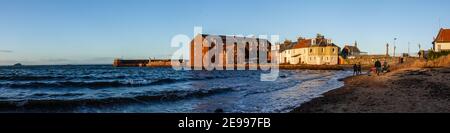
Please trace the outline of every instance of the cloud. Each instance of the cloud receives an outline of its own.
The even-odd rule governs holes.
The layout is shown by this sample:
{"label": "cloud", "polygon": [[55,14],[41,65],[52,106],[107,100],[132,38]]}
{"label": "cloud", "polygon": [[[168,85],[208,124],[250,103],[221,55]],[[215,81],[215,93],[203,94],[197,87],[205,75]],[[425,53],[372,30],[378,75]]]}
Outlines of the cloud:
{"label": "cloud", "polygon": [[8,50],[1,50],[0,48],[0,53],[12,53],[14,51]]}

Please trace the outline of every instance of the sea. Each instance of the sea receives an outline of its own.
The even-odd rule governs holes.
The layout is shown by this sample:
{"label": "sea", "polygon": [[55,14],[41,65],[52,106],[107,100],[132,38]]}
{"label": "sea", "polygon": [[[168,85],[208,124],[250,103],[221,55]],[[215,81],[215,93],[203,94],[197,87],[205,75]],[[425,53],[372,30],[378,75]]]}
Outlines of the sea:
{"label": "sea", "polygon": [[342,70],[280,70],[278,79],[274,81],[261,81],[259,75],[270,72],[258,70],[224,71],[205,71],[175,70],[171,68],[114,67],[110,65],[56,65],[52,66],[0,66],[0,112],[29,113],[212,113],[218,110],[231,113],[280,113],[289,112],[303,103],[320,96],[324,93],[344,85],[340,79],[350,76],[353,72]]}

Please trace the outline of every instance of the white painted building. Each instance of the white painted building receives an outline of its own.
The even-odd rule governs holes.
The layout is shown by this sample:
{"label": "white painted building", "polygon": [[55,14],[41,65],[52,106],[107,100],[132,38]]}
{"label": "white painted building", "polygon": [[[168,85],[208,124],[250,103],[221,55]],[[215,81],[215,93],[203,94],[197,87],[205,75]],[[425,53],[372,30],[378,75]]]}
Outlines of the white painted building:
{"label": "white painted building", "polygon": [[323,65],[335,65],[339,63],[339,56],[340,48],[332,43],[331,39],[325,39],[323,35],[318,35],[315,39],[310,39],[298,38],[297,43],[290,43],[295,45],[287,45],[288,43],[284,43],[284,48],[280,55],[279,59],[281,64],[300,64]]}
{"label": "white painted building", "polygon": [[291,64],[292,60],[291,58],[292,58],[293,53],[292,48],[297,44],[296,42],[292,42],[287,40],[288,41],[286,41],[282,44],[280,44],[280,48],[279,53],[280,54],[278,59],[280,64]]}
{"label": "white painted building", "polygon": [[450,50],[450,29],[445,29],[441,28],[436,38],[434,39],[433,43],[433,47],[434,51],[437,51],[435,52]]}

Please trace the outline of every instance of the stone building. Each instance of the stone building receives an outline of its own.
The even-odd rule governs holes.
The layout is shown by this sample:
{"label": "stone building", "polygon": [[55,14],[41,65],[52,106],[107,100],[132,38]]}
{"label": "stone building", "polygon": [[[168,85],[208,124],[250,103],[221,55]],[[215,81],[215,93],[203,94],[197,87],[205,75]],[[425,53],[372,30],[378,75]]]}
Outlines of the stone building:
{"label": "stone building", "polygon": [[[241,37],[233,36],[217,35],[199,34],[191,41],[190,54],[190,58],[189,65],[192,67],[203,67],[212,65],[221,67],[230,66],[235,66],[256,65],[264,63],[270,63],[272,58],[271,53],[271,43],[267,40],[254,37]],[[261,58],[266,58],[268,62],[259,62]],[[217,55],[213,55],[212,53],[218,53]]]}
{"label": "stone building", "polygon": [[353,46],[347,45],[345,45],[341,52],[341,54],[343,57],[344,58],[349,58],[361,55],[363,52],[362,53],[358,47],[357,42],[355,42]]}

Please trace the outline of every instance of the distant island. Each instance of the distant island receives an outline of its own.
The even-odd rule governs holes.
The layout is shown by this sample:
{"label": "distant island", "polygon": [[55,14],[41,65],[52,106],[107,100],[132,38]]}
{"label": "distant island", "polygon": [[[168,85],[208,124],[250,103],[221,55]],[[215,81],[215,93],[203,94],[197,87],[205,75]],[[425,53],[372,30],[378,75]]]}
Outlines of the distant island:
{"label": "distant island", "polygon": [[12,66],[24,66],[20,63],[17,63]]}

